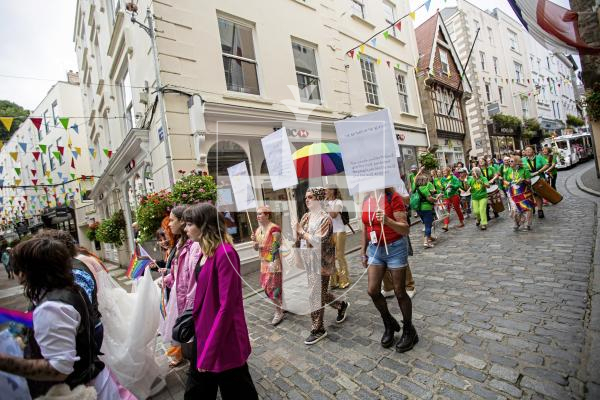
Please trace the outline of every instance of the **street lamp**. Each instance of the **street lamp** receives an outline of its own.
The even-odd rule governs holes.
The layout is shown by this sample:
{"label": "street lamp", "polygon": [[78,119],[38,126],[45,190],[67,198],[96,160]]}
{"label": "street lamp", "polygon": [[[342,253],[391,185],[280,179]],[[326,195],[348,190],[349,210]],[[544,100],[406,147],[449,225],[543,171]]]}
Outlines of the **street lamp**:
{"label": "street lamp", "polygon": [[154,29],[154,19],[150,7],[147,7],[146,13],[148,22],[148,26],[145,25],[137,20],[136,16],[138,8],[136,4],[132,2],[126,3],[126,10],[132,13],[131,18],[131,22],[136,24],[146,32],[150,37],[154,63],[155,77],[157,88],[156,90],[159,102],[162,129],[164,130],[164,142],[167,165],[167,173],[170,187],[172,187],[174,183],[174,176],[173,172],[169,133],[167,128],[166,111],[164,101],[163,89],[160,77],[159,61],[157,51],[155,34]]}

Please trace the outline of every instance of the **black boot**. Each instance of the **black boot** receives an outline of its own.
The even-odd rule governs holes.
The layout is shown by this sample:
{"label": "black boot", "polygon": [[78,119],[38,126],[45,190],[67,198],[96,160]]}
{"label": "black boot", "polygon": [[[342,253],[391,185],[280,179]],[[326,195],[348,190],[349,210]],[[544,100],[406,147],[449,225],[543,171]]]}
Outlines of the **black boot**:
{"label": "black boot", "polygon": [[400,340],[396,345],[396,351],[402,353],[411,350],[418,342],[418,336],[416,330],[411,322],[403,322],[403,331]]}
{"label": "black boot", "polygon": [[541,209],[539,209],[538,212],[538,218],[542,219],[543,218],[545,217],[544,214],[543,210]]}
{"label": "black boot", "polygon": [[381,343],[382,347],[387,348],[391,347],[394,342],[394,333],[400,331],[400,325],[392,315],[388,314],[387,316],[383,317],[384,326],[385,330],[383,335],[381,339]]}

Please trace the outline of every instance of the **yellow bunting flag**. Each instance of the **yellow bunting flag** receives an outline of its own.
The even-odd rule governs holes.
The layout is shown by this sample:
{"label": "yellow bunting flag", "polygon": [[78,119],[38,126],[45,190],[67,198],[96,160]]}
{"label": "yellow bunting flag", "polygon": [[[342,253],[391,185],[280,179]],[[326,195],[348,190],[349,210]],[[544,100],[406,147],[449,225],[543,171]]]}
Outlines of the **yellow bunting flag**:
{"label": "yellow bunting flag", "polygon": [[81,155],[81,147],[75,147],[75,150],[80,157]]}
{"label": "yellow bunting flag", "polygon": [[0,120],[8,132],[10,132],[11,127],[14,119],[13,117],[0,117]]}
{"label": "yellow bunting flag", "polygon": [[365,45],[363,43],[362,46],[361,44],[359,48],[360,52],[360,53],[364,53],[365,49]]}
{"label": "yellow bunting flag", "polygon": [[377,64],[381,64],[381,59],[379,58],[377,58],[376,62]]}
{"label": "yellow bunting flag", "polygon": [[70,149],[72,146],[72,140],[70,135],[69,134],[68,139],[67,145]]}
{"label": "yellow bunting flag", "polygon": [[17,161],[18,153],[19,152],[9,152],[10,156],[15,160],[13,161]]}
{"label": "yellow bunting flag", "polygon": [[414,12],[410,12],[410,14],[409,14],[411,19],[414,21],[416,18],[416,12],[412,11]]}
{"label": "yellow bunting flag", "polygon": [[21,179],[15,179],[15,185],[18,186],[21,184]]}

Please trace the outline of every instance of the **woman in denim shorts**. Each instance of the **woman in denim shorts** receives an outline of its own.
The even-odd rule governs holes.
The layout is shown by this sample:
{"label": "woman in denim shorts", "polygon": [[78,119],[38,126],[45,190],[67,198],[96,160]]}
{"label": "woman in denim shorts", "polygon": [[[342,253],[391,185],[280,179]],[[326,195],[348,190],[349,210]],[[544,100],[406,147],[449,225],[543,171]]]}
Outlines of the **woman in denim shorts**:
{"label": "woman in denim shorts", "polygon": [[400,327],[397,321],[389,312],[386,300],[380,291],[382,280],[386,271],[390,271],[393,282],[395,295],[401,310],[403,319],[403,333],[395,348],[399,352],[405,352],[413,348],[418,341],[417,333],[412,323],[412,302],[405,289],[406,268],[408,264],[408,254],[407,237],[409,233],[409,225],[407,221],[406,210],[401,196],[392,188],[386,188],[384,192],[373,193],[367,197],[363,203],[362,211],[363,231],[361,252],[364,267],[368,267],[368,293],[382,317],[385,329],[381,341],[382,346],[388,348],[394,344],[394,332],[400,332]]}

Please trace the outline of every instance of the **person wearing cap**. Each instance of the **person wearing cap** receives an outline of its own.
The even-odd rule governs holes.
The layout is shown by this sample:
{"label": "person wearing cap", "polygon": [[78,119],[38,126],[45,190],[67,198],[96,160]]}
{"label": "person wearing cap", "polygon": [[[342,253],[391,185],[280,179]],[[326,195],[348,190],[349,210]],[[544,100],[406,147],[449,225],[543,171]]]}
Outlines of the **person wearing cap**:
{"label": "person wearing cap", "polygon": [[280,250],[281,240],[281,228],[271,221],[272,210],[267,206],[259,206],[257,209],[257,219],[259,226],[251,237],[254,249],[260,252],[260,284],[268,298],[275,304],[276,309],[272,322],[273,327],[277,325],[284,319],[284,312],[282,306],[282,291],[283,287],[282,274],[282,263]]}

